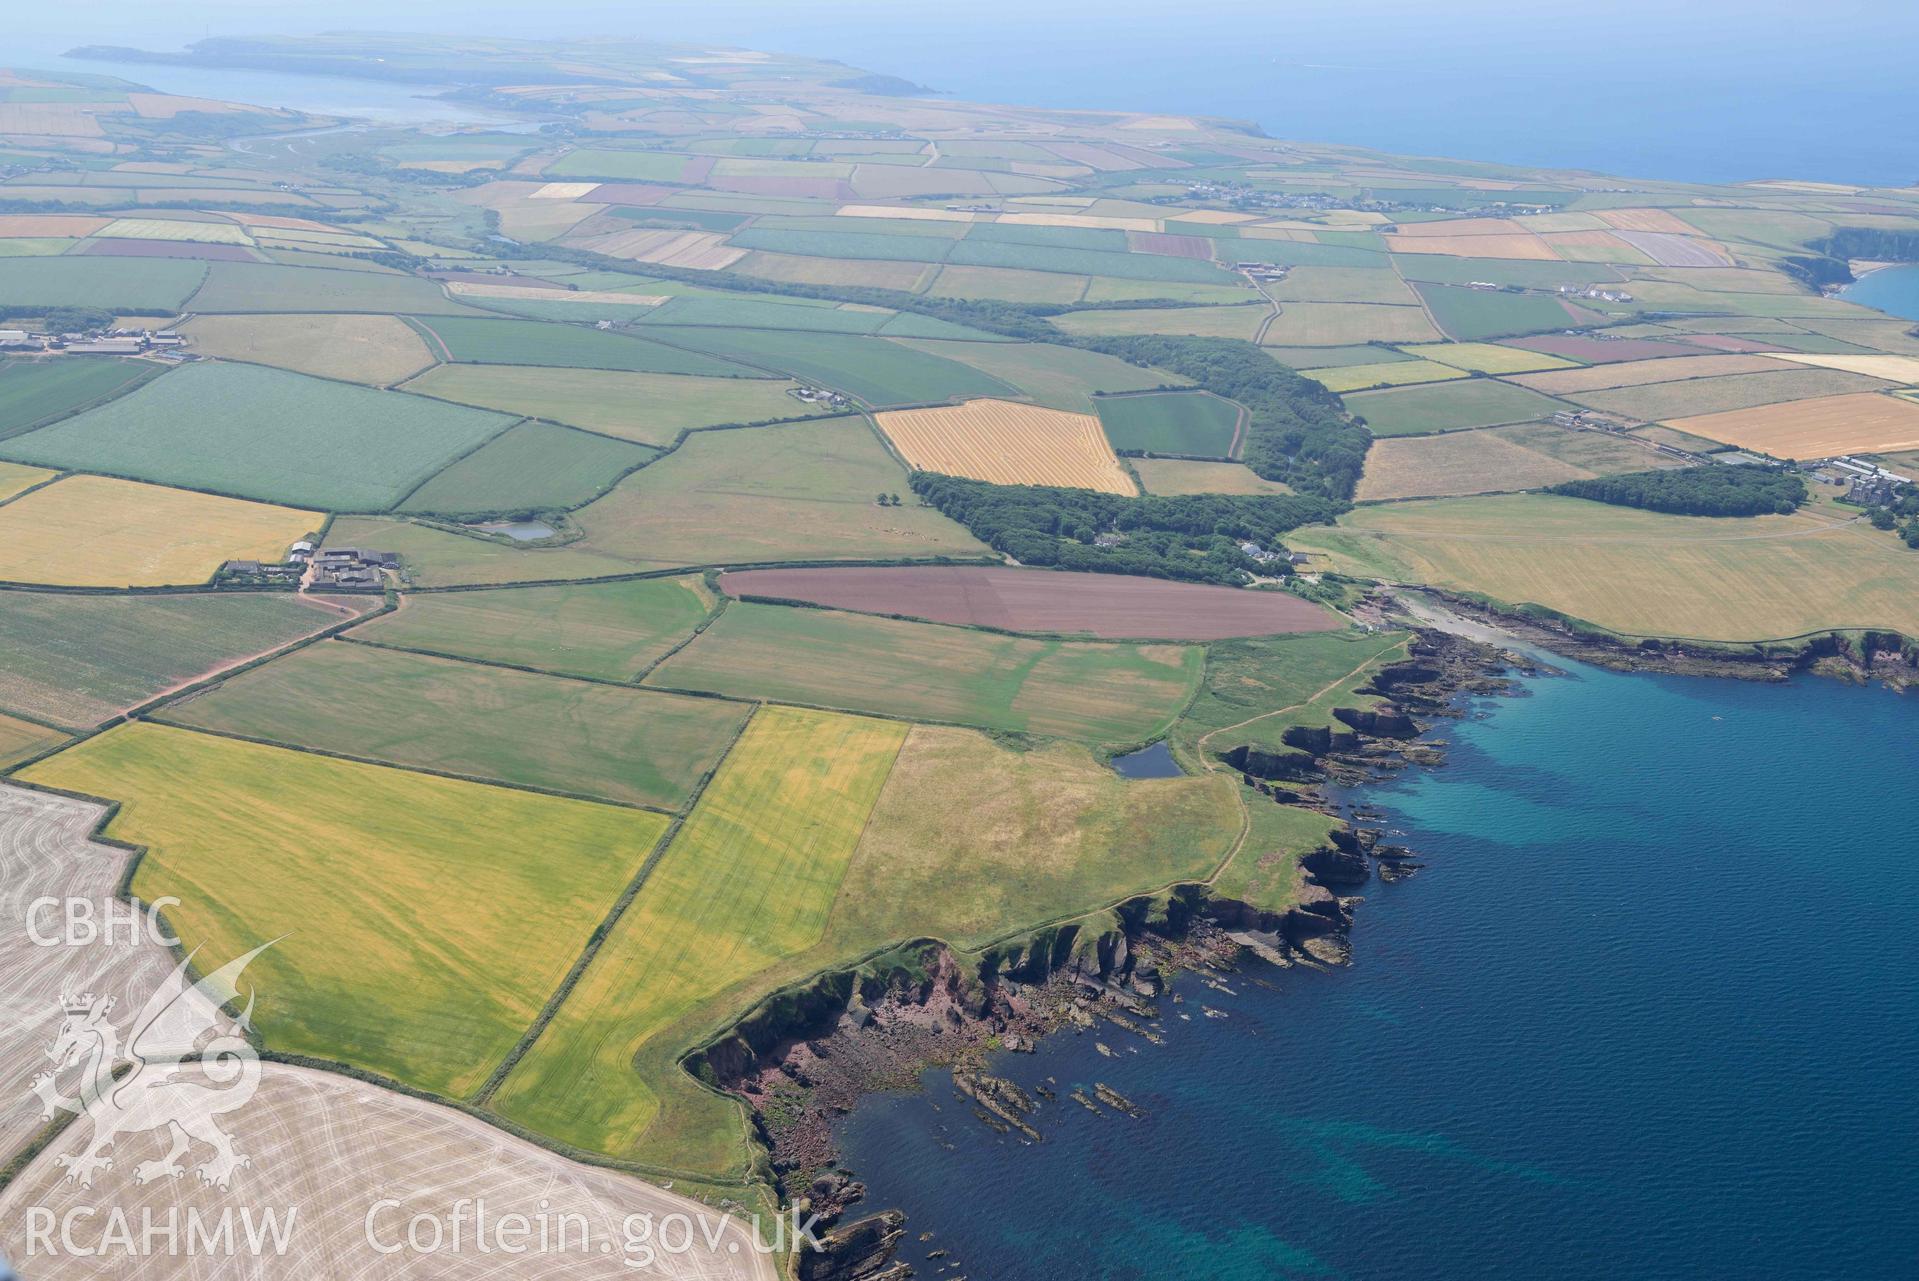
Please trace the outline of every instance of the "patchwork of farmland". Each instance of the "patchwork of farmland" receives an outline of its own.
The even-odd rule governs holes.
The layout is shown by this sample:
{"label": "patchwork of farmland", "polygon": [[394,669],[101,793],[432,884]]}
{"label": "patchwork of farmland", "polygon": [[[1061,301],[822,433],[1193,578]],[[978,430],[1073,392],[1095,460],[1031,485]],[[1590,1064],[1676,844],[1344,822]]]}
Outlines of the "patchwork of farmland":
{"label": "patchwork of farmland", "polygon": [[620,1155],[694,1150],[709,1167],[743,1163],[744,1139],[733,1105],[697,1089],[675,1062],[699,1031],[669,1032],[701,1004],[754,979],[770,966],[819,942],[862,831],[907,732],[902,724],[795,709],[770,708],[758,715],[559,1010],[505,1082],[494,1104],[507,1117],[588,1150]]}
{"label": "patchwork of farmland", "polygon": [[711,699],[693,699],[335,641],[315,644],[163,710],[159,717],[168,723],[487,781],[671,810],[683,804],[745,721],[746,707]]}
{"label": "patchwork of farmland", "polygon": [[1346,397],[1346,408],[1364,419],[1375,437],[1409,435],[1495,425],[1549,418],[1564,405],[1527,389],[1490,379],[1479,378],[1361,393]]}
{"label": "patchwork of farmland", "polygon": [[557,422],[652,446],[670,446],[682,431],[708,426],[753,423],[813,416],[827,411],[789,395],[795,384],[773,378],[720,378],[608,370],[492,365],[443,365],[405,383],[401,390],[449,401]]}
{"label": "patchwork of farmland", "polygon": [[0,361],[0,441],[103,403],[128,392],[159,372],[155,366],[141,362],[115,360],[90,362],[61,359]]}
{"label": "patchwork of farmland", "polygon": [[1138,490],[1117,459],[1096,417],[1005,401],[982,399],[948,407],[890,411],[876,416],[881,428],[912,469],[1012,485],[1057,485],[1132,496]]}
{"label": "patchwork of farmland", "polygon": [[931,509],[916,505],[880,506],[877,495],[910,493],[906,474],[864,420],[842,417],[770,427],[692,433],[674,452],[622,480],[609,494],[574,514],[586,538],[562,551],[599,553],[615,559],[627,570],[791,560],[981,555],[986,549],[962,528]]}
{"label": "patchwork of farmland", "polygon": [[189,365],[91,411],[0,443],[0,456],[32,464],[98,472],[267,501],[343,510],[378,510],[390,507],[433,473],[513,424],[507,416],[255,366],[223,362]]}
{"label": "patchwork of farmland", "polygon": [[1120,575],[1073,573],[1021,568],[944,566],[751,570],[723,575],[719,584],[730,596],[802,602],[859,613],[892,615],[1007,631],[1087,635],[1104,639],[1210,640],[1238,636],[1335,629],[1342,624],[1321,608],[1294,596]]}
{"label": "patchwork of farmland", "polygon": [[0,591],[0,709],[75,728],[88,728],[158,695],[360,615],[372,603],[261,593],[115,595]]}
{"label": "patchwork of farmland", "polygon": [[354,638],[410,649],[556,673],[615,681],[631,679],[689,637],[711,612],[716,601],[697,577],[670,577],[584,585],[416,594],[403,607],[355,629]]}
{"label": "patchwork of farmland", "polygon": [[652,671],[645,684],[669,689],[690,690],[1107,743],[1143,743],[1159,735],[1188,699],[1204,662],[1199,649],[1177,645],[1129,645],[1025,639],[960,628],[739,601],[731,606],[699,638]]}

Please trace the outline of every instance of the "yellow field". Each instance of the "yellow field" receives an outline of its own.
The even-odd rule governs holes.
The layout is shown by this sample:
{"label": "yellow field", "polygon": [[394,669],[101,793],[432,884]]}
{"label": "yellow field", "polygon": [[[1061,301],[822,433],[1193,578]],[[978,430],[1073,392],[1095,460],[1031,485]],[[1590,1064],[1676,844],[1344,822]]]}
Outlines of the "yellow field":
{"label": "yellow field", "polygon": [[273,1048],[354,1063],[455,1098],[473,1092],[525,1032],[668,826],[664,815],[364,764],[146,723],[125,724],[30,768],[29,780],[124,802],[108,833],[149,847],[132,886],[141,897],[178,896],[168,918],[188,944],[223,962],[263,942],[279,939],[247,972],[258,987],[257,1026]]}
{"label": "yellow field", "polygon": [[697,270],[721,270],[744,257],[747,251],[726,245],[724,236],[712,232],[638,229],[597,236],[586,236],[566,242],[581,248],[619,258]]}
{"label": "yellow field", "polygon": [[1571,368],[1574,362],[1552,355],[1489,343],[1472,342],[1403,345],[1400,350],[1415,357],[1465,370],[1496,375]]}
{"label": "yellow field", "polygon": [[182,327],[194,351],[202,354],[275,366],[309,374],[379,386],[393,384],[436,363],[421,337],[397,317],[385,315],[209,315],[196,317]]}
{"label": "yellow field", "polygon": [[0,462],[0,503],[58,474],[46,469],[7,462]]}
{"label": "yellow field", "polygon": [[1096,417],[994,399],[978,399],[955,406],[878,413],[879,425],[909,464],[916,469],[1010,485],[1057,485],[1132,496],[1137,490],[1112,450]]}
{"label": "yellow field", "polygon": [[[630,1155],[655,1124],[679,1130],[699,1124],[740,1127],[733,1107],[696,1089],[675,1061],[692,1043],[652,1044],[694,1009],[822,940],[843,877],[907,731],[904,724],[787,708],[767,708],[759,712],[550,1025],[505,1082],[494,1103],[503,1114],[540,1132],[593,1151]],[[662,1112],[663,1093],[676,1105]]]}
{"label": "yellow field", "polygon": [[54,483],[0,507],[0,581],[77,586],[117,587],[195,584],[206,582],[225,559],[281,560],[291,543],[319,527],[322,514],[103,477],[75,476]]}
{"label": "yellow field", "polygon": [[47,104],[3,103],[0,107],[0,134],[40,135],[70,137],[100,137],[104,132],[93,112],[99,108],[84,104]]}
{"label": "yellow field", "polygon": [[1668,420],[1669,427],[1783,459],[1808,459],[1855,452],[1879,452],[1919,447],[1919,404],[1894,396],[1860,392]]}
{"label": "yellow field", "polygon": [[1777,372],[1786,369],[1770,354],[1726,354],[1655,358],[1541,372],[1512,378],[1513,382],[1549,394],[1567,394],[1690,379],[1764,372]]}
{"label": "yellow field", "polygon": [[1362,365],[1324,368],[1311,371],[1309,376],[1334,392],[1346,392],[1381,386],[1396,386],[1452,380],[1469,376],[1463,369],[1429,360],[1379,362]]}
{"label": "yellow field", "polygon": [[1362,501],[1535,489],[1592,475],[1588,470],[1510,440],[1490,429],[1374,440],[1370,446],[1355,497]]}
{"label": "yellow field", "polygon": [[1341,518],[1337,528],[1305,527],[1286,536],[1289,547],[1326,556],[1333,571],[1477,592],[1509,604],[1534,603],[1628,634],[1734,641],[1772,639],[1832,628],[1886,628],[1919,635],[1919,558],[1891,535],[1817,509],[1788,516],[1709,518],[1672,516],[1554,496],[1511,495],[1363,507]]}
{"label": "yellow field", "polygon": [[1919,357],[1904,355],[1870,354],[1830,354],[1782,352],[1775,354],[1775,359],[1856,373],[1902,384],[1919,384]]}

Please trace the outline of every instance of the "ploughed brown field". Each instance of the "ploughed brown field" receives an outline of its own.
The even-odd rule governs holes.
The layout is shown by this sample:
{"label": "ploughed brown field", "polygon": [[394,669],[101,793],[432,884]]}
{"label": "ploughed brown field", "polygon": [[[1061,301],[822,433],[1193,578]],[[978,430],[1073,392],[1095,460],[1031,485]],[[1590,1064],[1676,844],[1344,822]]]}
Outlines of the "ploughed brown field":
{"label": "ploughed brown field", "polygon": [[728,595],[799,601],[856,612],[897,615],[950,624],[986,626],[1011,631],[1082,634],[1108,639],[1204,640],[1338,629],[1343,622],[1319,606],[1282,592],[1249,590],[1130,576],[988,566],[930,566],[751,570],[724,574],[719,582]]}

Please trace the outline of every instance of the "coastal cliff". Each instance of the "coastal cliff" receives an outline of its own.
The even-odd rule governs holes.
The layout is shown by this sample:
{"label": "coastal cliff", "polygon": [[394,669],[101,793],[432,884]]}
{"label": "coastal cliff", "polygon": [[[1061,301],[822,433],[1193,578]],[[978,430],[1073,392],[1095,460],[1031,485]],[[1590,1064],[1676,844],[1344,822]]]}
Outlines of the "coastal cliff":
{"label": "coastal cliff", "polygon": [[[951,1067],[966,1103],[983,1125],[1042,1141],[1022,1106],[986,1068],[995,1051],[1031,1052],[1049,1035],[1066,1031],[1158,1039],[1159,1002],[1184,999],[1167,988],[1168,975],[1185,970],[1209,985],[1223,980],[1248,951],[1273,964],[1321,967],[1348,963],[1358,890],[1373,880],[1400,881],[1420,867],[1412,851],[1383,843],[1361,807],[1319,847],[1299,855],[1288,892],[1267,906],[1242,901],[1205,884],[1183,884],[967,953],[926,937],[770,996],[685,1063],[704,1082],[745,1099],[767,1151],[767,1170],[784,1199],[836,1225],[866,1190],[840,1162],[832,1126],[868,1093],[914,1089],[927,1067]],[[1216,759],[1242,775],[1249,804],[1294,804],[1340,814],[1349,804],[1341,791],[1415,764],[1437,764],[1440,750],[1418,740],[1438,718],[1459,714],[1463,695],[1501,693],[1517,656],[1440,631],[1421,631],[1405,661],[1383,666],[1356,693],[1384,702],[1332,709],[1333,726],[1289,729],[1284,750],[1235,746]],[[833,1229],[825,1257],[805,1260],[801,1273],[812,1281],[849,1281],[906,1276],[892,1258],[903,1231],[890,1212]]]}

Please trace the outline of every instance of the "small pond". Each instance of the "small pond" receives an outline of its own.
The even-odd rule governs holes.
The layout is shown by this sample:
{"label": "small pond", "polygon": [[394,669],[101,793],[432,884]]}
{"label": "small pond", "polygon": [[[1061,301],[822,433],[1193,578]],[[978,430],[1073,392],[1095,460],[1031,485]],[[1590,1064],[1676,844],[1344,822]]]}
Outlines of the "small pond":
{"label": "small pond", "polygon": [[1137,751],[1112,758],[1111,765],[1116,772],[1127,778],[1160,778],[1181,776],[1183,772],[1171,752],[1167,743],[1163,740]]}
{"label": "small pond", "polygon": [[492,534],[502,534],[517,541],[530,541],[552,537],[557,531],[544,522],[536,520],[509,521],[477,524],[471,527]]}

